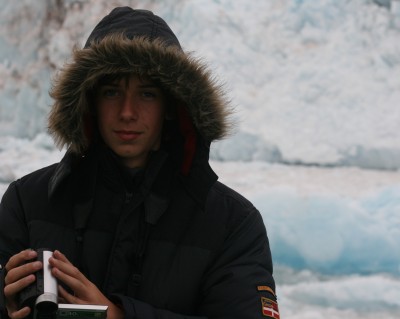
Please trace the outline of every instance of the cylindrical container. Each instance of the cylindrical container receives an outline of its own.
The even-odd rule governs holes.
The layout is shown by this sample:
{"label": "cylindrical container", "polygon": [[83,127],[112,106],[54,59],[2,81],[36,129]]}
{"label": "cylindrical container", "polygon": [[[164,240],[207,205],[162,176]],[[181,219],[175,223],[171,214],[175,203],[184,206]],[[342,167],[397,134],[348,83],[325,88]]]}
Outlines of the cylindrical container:
{"label": "cylindrical container", "polygon": [[37,273],[37,278],[38,290],[42,293],[36,298],[35,306],[37,311],[43,313],[52,313],[58,310],[58,297],[57,282],[56,278],[52,275],[51,271],[51,267],[49,263],[49,259],[53,253],[52,251],[39,249],[37,250],[38,256],[38,260],[42,261],[43,265],[43,271]]}

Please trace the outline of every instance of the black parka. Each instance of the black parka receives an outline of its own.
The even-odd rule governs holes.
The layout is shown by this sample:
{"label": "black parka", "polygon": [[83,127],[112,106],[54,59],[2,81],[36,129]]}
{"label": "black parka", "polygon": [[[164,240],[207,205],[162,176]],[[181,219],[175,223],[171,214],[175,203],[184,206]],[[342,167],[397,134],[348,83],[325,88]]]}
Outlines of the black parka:
{"label": "black parka", "polygon": [[[41,248],[58,249],[92,281],[109,298],[123,307],[127,318],[266,318],[262,306],[265,300],[275,301],[275,286],[272,274],[272,260],[265,228],[260,214],[250,202],[218,181],[208,162],[209,145],[212,140],[222,137],[227,127],[223,98],[203,67],[183,53],[175,37],[167,37],[169,41],[157,41],[171,31],[161,19],[146,11],[137,11],[127,8],[118,8],[106,17],[93,32],[85,49],[75,52],[74,62],[64,70],[52,93],[55,101],[50,117],[49,126],[58,143],[68,145],[69,149],[61,162],[34,172],[11,184],[3,197],[0,207],[0,264],[4,265],[11,256],[27,248]],[[146,168],[132,172],[121,166],[112,151],[103,145],[90,121],[90,92],[102,74],[122,74],[147,75],[167,91],[177,113],[176,120],[166,126],[172,126],[160,150],[152,153]],[[115,35],[108,37],[113,20],[123,24],[127,36]],[[126,21],[138,26],[139,19],[146,26],[145,31],[131,34]],[[142,37],[143,33],[150,35],[147,29],[152,30],[151,37]]]}

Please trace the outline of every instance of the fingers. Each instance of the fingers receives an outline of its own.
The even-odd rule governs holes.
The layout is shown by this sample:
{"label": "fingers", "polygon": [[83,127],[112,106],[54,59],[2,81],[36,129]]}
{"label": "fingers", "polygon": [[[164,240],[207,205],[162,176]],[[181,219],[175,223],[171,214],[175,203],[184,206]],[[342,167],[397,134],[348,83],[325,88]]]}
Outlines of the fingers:
{"label": "fingers", "polygon": [[65,299],[68,303],[83,304],[106,304],[108,301],[98,288],[81,273],[78,268],[73,265],[63,254],[56,250],[53,255],[49,260],[49,262],[52,268],[52,274],[61,282],[73,291],[72,295],[62,287],[58,287],[59,297]]}
{"label": "fingers", "polygon": [[29,249],[21,252],[12,256],[9,260],[5,266],[6,271],[8,272],[12,269],[17,267],[37,257],[37,255],[36,251]]}
{"label": "fingers", "polygon": [[31,260],[37,256],[37,252],[30,250],[26,250],[11,257],[9,261],[6,265],[7,274],[4,280],[5,284],[4,293],[7,298],[11,298],[24,288],[36,280],[33,274],[42,268],[42,262],[37,261],[26,263],[27,261]]}
{"label": "fingers", "polygon": [[69,293],[60,285],[58,287],[59,297],[68,303],[73,304],[77,304],[81,303],[81,300],[78,298]]}
{"label": "fingers", "polygon": [[53,254],[53,256],[49,260],[50,265],[53,267],[53,271],[54,275],[58,272],[58,270],[62,272],[64,274],[58,274],[59,276],[64,277],[64,275],[71,276],[69,277],[75,278],[78,280],[86,279],[76,266],[74,266],[61,252],[57,251],[56,250]]}
{"label": "fingers", "polygon": [[10,318],[11,319],[18,319],[25,318],[30,314],[31,310],[29,307],[25,307],[17,311],[11,312],[13,311],[8,311],[8,315]]}
{"label": "fingers", "polygon": [[29,275],[29,276],[22,278],[19,280],[6,285],[4,289],[4,294],[6,298],[10,298],[11,299],[16,296],[16,294],[35,281],[36,277],[33,275]]}
{"label": "fingers", "polygon": [[74,275],[74,271],[65,270],[65,268],[64,267],[56,268],[54,265],[52,269],[52,274],[59,280],[65,284],[77,294],[82,291],[84,291],[86,286],[84,282],[80,280],[81,276],[78,275],[80,274]]}
{"label": "fingers", "polygon": [[75,292],[75,294],[79,294],[81,292],[86,290],[88,285],[89,287],[91,283],[78,269],[59,251],[55,251],[53,255],[49,260],[49,262],[52,267],[52,274],[59,280],[65,284]]}
{"label": "fingers", "polygon": [[53,257],[59,260],[69,264],[72,265],[72,264],[66,257],[66,256],[59,251],[57,250],[55,250],[53,254]]}
{"label": "fingers", "polygon": [[38,261],[34,261],[34,262],[29,263],[18,266],[9,270],[5,278],[5,285],[7,286],[17,282],[18,281],[28,276],[33,274],[42,268],[42,263]]}
{"label": "fingers", "polygon": [[28,262],[37,257],[37,253],[32,250],[25,250],[11,257],[5,267],[7,274],[4,281],[5,282],[4,293],[8,315],[12,319],[18,319],[27,317],[31,311],[29,307],[25,307],[20,310],[16,300],[16,294],[36,280],[34,273],[43,267],[41,262]]}

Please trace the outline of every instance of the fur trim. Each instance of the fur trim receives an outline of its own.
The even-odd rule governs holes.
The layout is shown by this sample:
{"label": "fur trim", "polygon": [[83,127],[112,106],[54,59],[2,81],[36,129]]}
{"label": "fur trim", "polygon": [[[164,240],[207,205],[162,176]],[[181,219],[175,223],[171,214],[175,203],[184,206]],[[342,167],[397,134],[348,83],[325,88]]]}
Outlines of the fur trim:
{"label": "fur trim", "polygon": [[132,40],[120,35],[110,35],[98,43],[94,43],[86,49],[74,50],[72,62],[66,65],[55,81],[50,94],[55,101],[49,116],[49,131],[53,136],[56,143],[59,147],[68,146],[72,152],[82,153],[87,149],[89,142],[85,134],[85,119],[90,113],[88,94],[94,87],[100,78],[106,74],[137,74],[141,76],[147,76],[167,90],[172,96],[186,105],[189,114],[197,131],[205,140],[210,142],[222,138],[228,133],[230,126],[229,122],[230,108],[221,88],[212,77],[206,66],[199,60],[183,52],[179,48],[165,45],[159,40],[151,41],[143,37],[137,37]]}

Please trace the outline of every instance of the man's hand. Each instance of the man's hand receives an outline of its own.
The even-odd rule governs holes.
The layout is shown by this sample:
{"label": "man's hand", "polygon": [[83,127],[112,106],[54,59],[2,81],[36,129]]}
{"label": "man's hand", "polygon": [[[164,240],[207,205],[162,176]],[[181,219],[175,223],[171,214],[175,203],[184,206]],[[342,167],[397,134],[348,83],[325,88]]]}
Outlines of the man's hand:
{"label": "man's hand", "polygon": [[56,250],[53,255],[49,260],[49,262],[52,267],[52,273],[58,280],[62,282],[72,290],[74,294],[73,295],[66,291],[63,287],[59,286],[59,297],[63,298],[68,303],[76,304],[107,305],[108,307],[108,312],[107,319],[119,319],[124,317],[123,311],[102,294],[102,292],[77,269],[62,253]]}
{"label": "man's hand", "polygon": [[12,319],[17,319],[24,318],[30,314],[31,310],[29,307],[19,308],[16,297],[19,292],[36,280],[34,273],[41,269],[43,266],[41,262],[37,261],[27,263],[28,261],[37,257],[37,253],[33,250],[25,250],[11,257],[5,267],[7,274],[5,277],[5,282],[4,293],[8,315]]}

